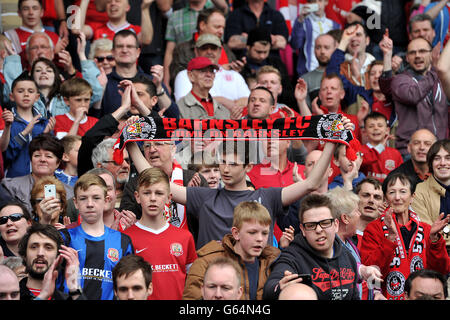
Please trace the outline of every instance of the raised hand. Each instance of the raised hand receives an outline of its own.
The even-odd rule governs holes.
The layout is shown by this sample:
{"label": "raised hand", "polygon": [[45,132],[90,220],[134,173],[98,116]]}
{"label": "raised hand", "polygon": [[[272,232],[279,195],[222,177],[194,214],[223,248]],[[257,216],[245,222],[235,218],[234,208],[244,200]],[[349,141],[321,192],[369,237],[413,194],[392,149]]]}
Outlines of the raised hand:
{"label": "raised hand", "polygon": [[4,122],[5,126],[11,126],[12,122],[14,121],[14,117],[13,113],[9,110],[8,109],[4,109],[2,113],[2,118]]}
{"label": "raised hand", "polygon": [[33,118],[28,124],[22,132],[23,135],[25,136],[31,133],[36,123],[38,123],[41,116],[40,114],[37,115],[33,117]]}
{"label": "raised hand", "polygon": [[395,224],[393,215],[393,211],[391,208],[386,212],[385,217],[385,223],[388,229],[388,239],[393,242],[397,239],[398,235],[397,229]]}
{"label": "raised hand", "polygon": [[44,128],[44,133],[48,133],[52,132],[55,126],[56,122],[56,121],[55,117],[51,117],[50,119],[49,117],[48,123],[45,129]]}
{"label": "raised hand", "polygon": [[439,218],[432,224],[430,232],[430,238],[433,242],[437,242],[435,241],[439,240],[439,234],[447,225],[450,221],[450,215],[446,215],[448,216],[444,218],[444,213],[442,212],[439,216]]}
{"label": "raised hand", "polygon": [[306,98],[308,92],[308,88],[307,84],[305,80],[301,78],[299,78],[295,87],[294,94],[295,97],[297,101],[304,101]]}
{"label": "raised hand", "polygon": [[52,219],[55,214],[59,215],[61,211],[61,200],[53,197],[49,197],[51,198],[45,198],[39,203],[39,207],[41,210],[43,216],[42,217],[42,223],[50,224]]}
{"label": "raised hand", "polygon": [[289,228],[285,228],[285,231],[283,231],[282,235],[280,238],[280,247],[283,248],[287,248],[289,245],[294,239],[294,228],[291,226],[287,227]]}

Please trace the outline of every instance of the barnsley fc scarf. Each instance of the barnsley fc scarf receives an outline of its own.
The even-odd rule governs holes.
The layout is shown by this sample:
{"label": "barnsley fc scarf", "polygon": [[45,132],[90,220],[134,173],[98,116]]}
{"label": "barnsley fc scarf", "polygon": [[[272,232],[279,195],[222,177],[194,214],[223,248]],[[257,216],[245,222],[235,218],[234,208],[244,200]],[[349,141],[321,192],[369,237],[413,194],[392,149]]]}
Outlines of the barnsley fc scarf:
{"label": "barnsley fc scarf", "polygon": [[232,140],[236,141],[274,139],[303,140],[322,140],[346,144],[347,148],[347,158],[352,161],[356,159],[356,153],[359,149],[360,145],[358,140],[353,138],[351,131],[345,130],[341,120],[342,114],[327,114],[323,115],[262,120],[258,119],[244,119],[240,120],[222,119],[185,119],[141,117],[135,122],[124,127],[115,145],[114,158],[117,164],[123,162],[123,150],[128,142],[146,141],[151,140],[169,141],[210,139],[227,141]]}
{"label": "barnsley fc scarf", "polygon": [[[410,218],[416,225],[416,230],[411,238],[411,242],[409,248],[409,252],[406,252],[404,241],[394,213],[392,217],[396,227],[398,236],[395,241],[397,248],[396,246],[394,257],[389,267],[389,271],[384,282],[386,289],[385,295],[388,300],[404,300],[404,285],[406,280],[410,273],[424,268],[426,257],[426,247],[424,231],[419,219],[414,212],[410,210],[409,213]],[[386,238],[388,235],[388,229],[385,223],[385,214],[387,214],[387,209],[381,218],[382,228]]]}

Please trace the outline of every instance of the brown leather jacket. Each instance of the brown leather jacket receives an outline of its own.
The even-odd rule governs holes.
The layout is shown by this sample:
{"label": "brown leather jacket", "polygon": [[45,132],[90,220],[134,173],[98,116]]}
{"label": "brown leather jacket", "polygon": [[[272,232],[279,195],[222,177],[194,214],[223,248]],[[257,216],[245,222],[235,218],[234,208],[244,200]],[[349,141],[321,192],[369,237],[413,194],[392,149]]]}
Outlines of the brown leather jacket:
{"label": "brown leather jacket", "polygon": [[[209,263],[219,257],[224,256],[228,257],[236,261],[241,267],[243,272],[241,274],[241,284],[243,284],[243,289],[242,300],[249,300],[249,277],[244,263],[238,254],[234,250],[235,241],[231,234],[224,235],[223,241],[211,241],[197,251],[198,258],[194,262],[191,267],[187,276],[185,287],[183,294],[183,300],[198,300],[202,299],[201,286],[202,286],[204,274]],[[259,268],[259,276],[257,292],[257,300],[262,300],[263,291],[264,285],[270,273],[270,266],[280,254],[280,249],[268,245],[263,250],[259,258],[260,265]]]}

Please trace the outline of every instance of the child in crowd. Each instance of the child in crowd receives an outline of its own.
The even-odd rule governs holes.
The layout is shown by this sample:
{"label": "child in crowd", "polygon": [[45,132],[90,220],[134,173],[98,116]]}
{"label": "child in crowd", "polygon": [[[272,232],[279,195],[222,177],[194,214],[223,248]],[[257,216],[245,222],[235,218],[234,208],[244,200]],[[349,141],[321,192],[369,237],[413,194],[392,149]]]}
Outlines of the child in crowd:
{"label": "child in crowd", "polygon": [[185,284],[185,279],[191,265],[197,257],[193,235],[187,230],[173,226],[165,219],[164,212],[165,204],[171,200],[169,178],[160,168],[149,168],[139,173],[137,189],[135,193],[136,200],[142,207],[142,218],[128,229],[123,232],[132,238],[136,255],[141,256],[152,265],[153,273],[152,280],[154,289],[153,294],[149,296],[148,300],[181,300]]}
{"label": "child in crowd", "polygon": [[82,137],[99,119],[87,115],[93,93],[92,88],[88,82],[81,78],[74,78],[64,81],[61,87],[61,94],[64,98],[64,102],[69,106],[70,111],[66,114],[55,116],[56,121],[54,131],[56,137],[60,139],[67,135],[78,135]]}
{"label": "child in crowd", "polygon": [[61,139],[61,141],[64,147],[64,151],[61,168],[55,171],[55,176],[62,182],[73,187],[78,179],[77,167],[78,159],[78,151],[80,147],[81,143],[81,137],[76,135],[67,135]]}
{"label": "child in crowd", "polygon": [[358,155],[356,161],[350,161],[346,156],[346,150],[345,145],[338,145],[334,153],[333,162],[338,169],[340,170],[340,174],[336,176],[330,184],[328,188],[332,189],[338,186],[342,187],[347,190],[353,190],[359,182],[365,178],[365,175],[359,171],[361,165],[362,159],[360,155]]}
{"label": "child in crowd", "polygon": [[[265,281],[270,273],[270,266],[280,253],[279,249],[266,244],[268,240],[271,222],[271,218],[267,209],[259,203],[251,201],[244,201],[234,208],[233,226],[231,229],[231,233],[224,236],[222,242],[213,240],[198,250],[198,258],[193,264],[187,277],[185,289],[183,295],[183,299],[188,300],[192,299],[197,300],[201,298],[201,289],[206,269],[209,263],[219,257],[228,257],[237,262],[241,268],[241,284],[243,288],[243,299],[248,300],[261,300]],[[290,241],[286,237],[282,245],[287,246]],[[293,231],[290,239],[293,239]]]}
{"label": "child in crowd", "polygon": [[190,164],[188,164],[188,169],[195,171],[202,175],[206,180],[210,188],[216,189],[220,187],[221,179],[219,164],[215,160],[212,155],[208,152],[199,151],[199,152],[194,153]]}
{"label": "child in crowd", "polygon": [[[61,232],[67,245],[77,250],[80,263],[80,283],[84,293],[89,300],[112,300],[114,296],[113,285],[112,270],[121,258],[134,252],[131,240],[128,236],[118,231],[109,228],[104,225],[103,216],[104,208],[109,200],[107,193],[107,186],[104,180],[97,175],[87,173],[80,177],[74,187],[74,203],[82,219],[81,225],[71,229],[65,229]],[[67,287],[64,283],[65,287],[65,292],[67,292]]]}
{"label": "child in crowd", "polygon": [[10,100],[16,104],[13,108],[14,120],[9,127],[4,130],[3,135],[9,138],[4,141],[5,145],[8,139],[8,145],[5,154],[5,159],[7,171],[6,177],[12,178],[27,175],[31,172],[31,161],[28,149],[29,144],[32,138],[42,133],[46,133],[52,130],[54,125],[54,119],[48,120],[42,117],[40,113],[32,106],[39,98],[39,92],[36,82],[25,72],[14,80],[11,87]]}
{"label": "child in crowd", "polygon": [[367,143],[361,146],[361,151],[363,154],[363,161],[360,169],[366,176],[375,178],[382,183],[389,173],[403,163],[402,157],[399,151],[386,145],[389,135],[390,130],[388,124],[386,116],[377,112],[372,112],[364,119],[364,131],[367,137]]}

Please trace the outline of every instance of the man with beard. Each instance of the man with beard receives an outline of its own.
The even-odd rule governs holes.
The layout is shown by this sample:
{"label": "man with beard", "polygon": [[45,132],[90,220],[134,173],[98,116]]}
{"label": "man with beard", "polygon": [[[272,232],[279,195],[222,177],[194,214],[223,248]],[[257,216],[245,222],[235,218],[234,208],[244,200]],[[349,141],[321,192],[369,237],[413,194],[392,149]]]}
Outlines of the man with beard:
{"label": "man with beard", "polygon": [[409,64],[410,68],[392,78],[391,89],[399,124],[396,133],[396,147],[400,152],[404,158],[407,158],[407,145],[411,136],[416,130],[424,128],[429,130],[440,139],[446,138],[448,126],[448,109],[447,98],[443,90],[442,85],[435,68],[437,61],[433,61],[432,54],[433,49],[430,43],[424,38],[417,38],[410,41],[407,50],[406,60]]}
{"label": "man with beard", "polygon": [[295,101],[292,96],[291,93],[293,89],[290,77],[286,66],[280,57],[270,55],[272,46],[270,33],[268,29],[263,27],[258,27],[249,32],[246,45],[247,51],[245,56],[241,60],[244,64],[240,72],[251,89],[253,87],[252,83],[258,83],[257,74],[262,67],[269,66],[276,68],[281,75],[280,79],[283,90],[279,94],[279,101],[287,105],[295,107]]}
{"label": "man with beard", "polygon": [[311,106],[311,102],[317,97],[320,89],[320,85],[322,77],[330,60],[331,56],[336,48],[338,43],[331,35],[327,33],[318,36],[315,41],[314,52],[319,65],[317,68],[301,76],[307,83],[308,91],[306,98],[306,102],[308,106]]}
{"label": "man with beard", "polygon": [[[25,263],[27,276],[20,281],[20,300],[73,300],[86,299],[80,289],[78,280],[79,268],[78,254],[76,250],[72,248],[64,246],[62,237],[56,228],[51,225],[44,225],[36,223],[29,228],[26,235],[22,239],[19,245],[19,252]],[[70,292],[67,294],[55,289],[55,282],[58,276],[57,267],[64,259],[66,263],[65,267],[62,271]]]}

